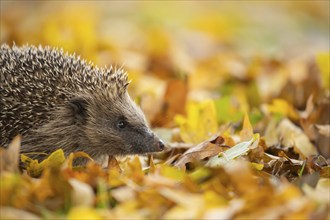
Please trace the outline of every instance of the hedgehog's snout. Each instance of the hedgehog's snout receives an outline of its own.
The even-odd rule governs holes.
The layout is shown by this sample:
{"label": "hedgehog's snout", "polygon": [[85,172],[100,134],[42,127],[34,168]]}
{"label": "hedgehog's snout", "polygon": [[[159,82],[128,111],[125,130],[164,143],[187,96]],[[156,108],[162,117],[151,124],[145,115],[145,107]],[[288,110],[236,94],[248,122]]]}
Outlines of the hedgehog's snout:
{"label": "hedgehog's snout", "polygon": [[157,148],[158,146],[159,151],[163,151],[165,147],[165,145],[163,141],[161,140],[159,140],[158,143]]}
{"label": "hedgehog's snout", "polygon": [[159,152],[164,150],[165,149],[165,145],[164,143],[157,135],[153,134],[152,136],[154,140],[153,146],[152,147],[154,152]]}

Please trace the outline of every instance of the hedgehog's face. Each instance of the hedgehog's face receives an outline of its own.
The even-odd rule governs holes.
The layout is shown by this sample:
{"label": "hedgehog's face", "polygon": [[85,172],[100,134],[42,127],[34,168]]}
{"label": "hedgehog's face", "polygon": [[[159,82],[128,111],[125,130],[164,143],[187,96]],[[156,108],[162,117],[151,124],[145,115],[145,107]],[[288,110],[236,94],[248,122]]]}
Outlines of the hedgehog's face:
{"label": "hedgehog's face", "polygon": [[164,148],[164,144],[148,127],[144,116],[142,112],[135,104],[126,93],[126,94],[114,100],[103,101],[101,102],[99,97],[87,98],[80,98],[72,99],[71,102],[77,123],[81,126],[82,130],[91,146],[97,153],[116,155],[141,154],[162,151]]}

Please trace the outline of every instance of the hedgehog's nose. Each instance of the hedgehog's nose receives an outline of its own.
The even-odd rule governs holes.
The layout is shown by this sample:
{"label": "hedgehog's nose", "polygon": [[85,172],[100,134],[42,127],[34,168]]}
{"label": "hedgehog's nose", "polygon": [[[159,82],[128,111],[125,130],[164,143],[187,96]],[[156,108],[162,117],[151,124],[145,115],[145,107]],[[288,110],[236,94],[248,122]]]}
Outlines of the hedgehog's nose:
{"label": "hedgehog's nose", "polygon": [[158,148],[160,151],[164,150],[165,146],[164,142],[160,140],[158,142]]}

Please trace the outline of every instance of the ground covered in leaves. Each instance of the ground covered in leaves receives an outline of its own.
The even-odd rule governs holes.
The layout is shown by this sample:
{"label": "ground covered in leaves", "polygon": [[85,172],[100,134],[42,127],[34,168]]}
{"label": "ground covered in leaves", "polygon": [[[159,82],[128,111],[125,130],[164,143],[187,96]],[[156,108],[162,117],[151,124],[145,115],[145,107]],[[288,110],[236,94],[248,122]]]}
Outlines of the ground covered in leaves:
{"label": "ground covered in leaves", "polygon": [[[265,3],[230,3],[216,2],[205,4],[194,2],[179,2],[170,4],[137,2],[133,3],[60,3],[56,2],[1,2],[1,43],[32,44],[52,45],[76,53],[100,66],[123,63],[131,79],[130,92],[145,113],[155,131],[167,143],[167,149],[160,154],[112,158],[105,164],[97,164],[90,159],[86,167],[73,166],[74,158],[89,156],[82,152],[75,153],[66,158],[61,150],[54,152],[44,161],[37,161],[19,153],[20,137],[15,138],[8,148],[0,150],[0,219],[52,219],[56,218],[79,219],[316,219],[330,219],[330,143],[329,2],[324,1]],[[28,167],[23,171],[18,168],[20,161]]]}

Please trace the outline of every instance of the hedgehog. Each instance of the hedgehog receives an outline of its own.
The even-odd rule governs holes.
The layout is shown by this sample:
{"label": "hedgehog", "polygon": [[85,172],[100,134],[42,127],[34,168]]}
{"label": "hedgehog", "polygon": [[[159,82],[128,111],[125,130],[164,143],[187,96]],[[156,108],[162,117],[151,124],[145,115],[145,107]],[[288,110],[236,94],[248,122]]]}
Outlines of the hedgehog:
{"label": "hedgehog", "polygon": [[[6,147],[16,135],[22,135],[21,153],[28,154],[33,158],[41,160],[51,153],[61,148],[67,156],[72,152],[84,151],[96,161],[107,155],[113,156],[120,155],[145,154],[162,151],[164,147],[164,143],[149,127],[142,111],[129,96],[127,89],[129,83],[127,73],[121,68],[99,68],[75,55],[47,46],[37,46],[27,45],[19,47],[15,45],[11,47],[5,44],[0,49],[0,132],[1,136],[0,145]],[[79,164],[85,164],[86,160],[80,160]]]}

